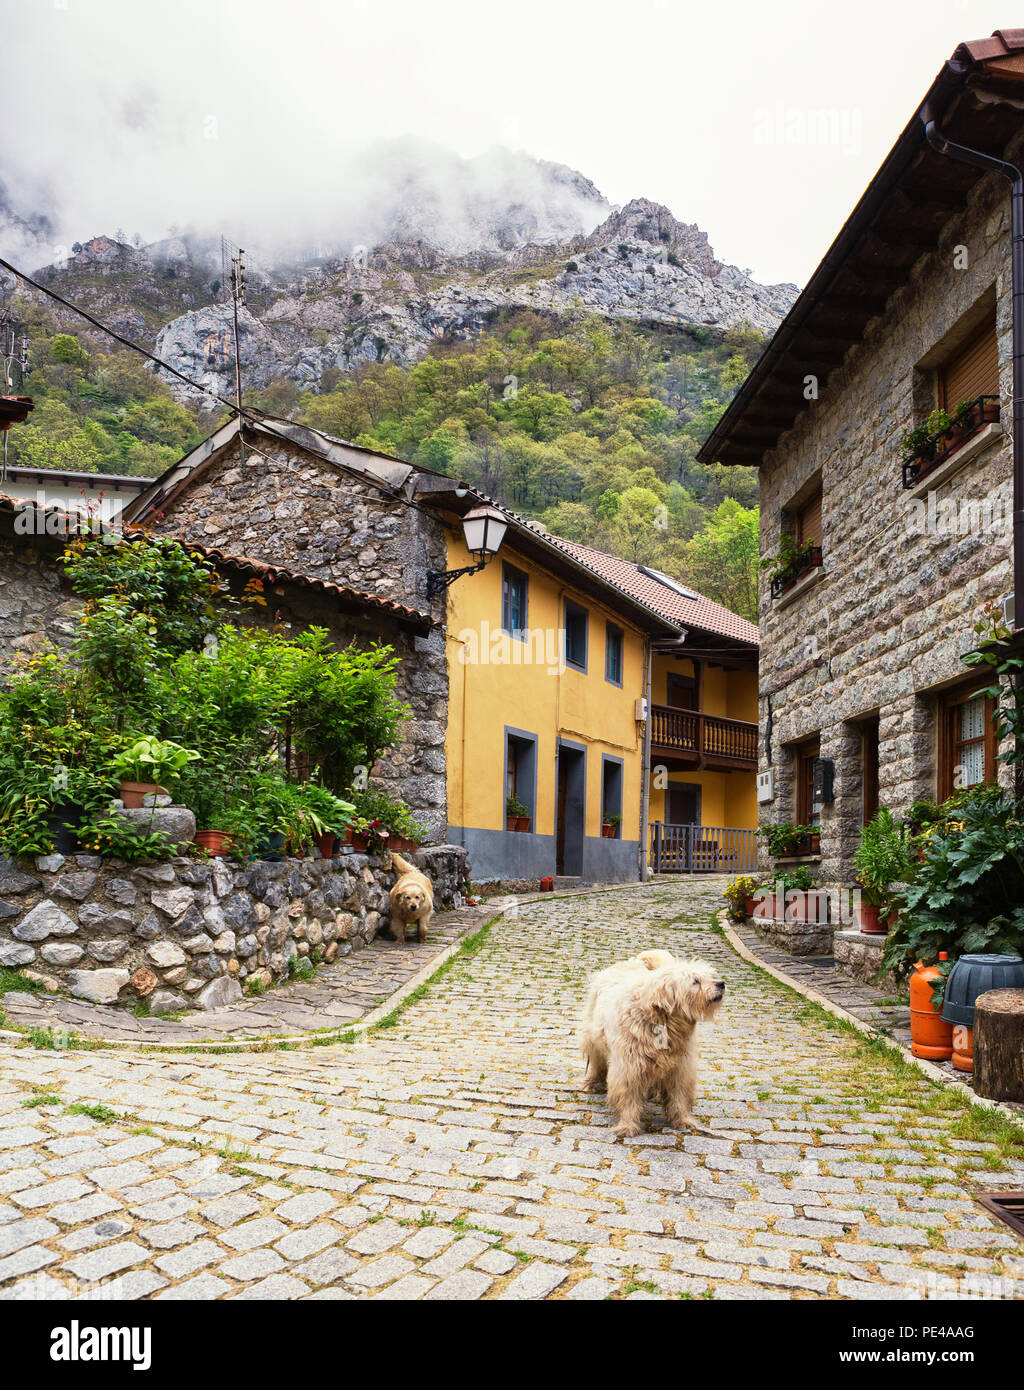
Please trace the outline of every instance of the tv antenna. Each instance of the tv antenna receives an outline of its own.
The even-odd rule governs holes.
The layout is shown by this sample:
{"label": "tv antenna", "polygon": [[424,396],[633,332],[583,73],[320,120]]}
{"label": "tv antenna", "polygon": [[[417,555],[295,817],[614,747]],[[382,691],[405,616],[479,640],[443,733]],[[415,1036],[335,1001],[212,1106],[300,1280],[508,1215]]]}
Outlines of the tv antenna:
{"label": "tv antenna", "polygon": [[[6,310],[0,310],[0,394],[14,394],[13,368],[18,365],[19,389],[23,389],[24,381],[30,370],[28,359],[28,337]],[[6,482],[8,473],[8,429],[2,432],[3,444],[2,460],[0,464],[0,480]]]}
{"label": "tv antenna", "polygon": [[239,434],[241,463],[245,465],[246,457],[245,450],[243,410],[243,392],[239,340],[239,309],[246,306],[245,269],[244,250],[231,244],[222,235],[222,264],[226,267],[226,262],[230,256],[235,369],[236,405],[239,422]]}

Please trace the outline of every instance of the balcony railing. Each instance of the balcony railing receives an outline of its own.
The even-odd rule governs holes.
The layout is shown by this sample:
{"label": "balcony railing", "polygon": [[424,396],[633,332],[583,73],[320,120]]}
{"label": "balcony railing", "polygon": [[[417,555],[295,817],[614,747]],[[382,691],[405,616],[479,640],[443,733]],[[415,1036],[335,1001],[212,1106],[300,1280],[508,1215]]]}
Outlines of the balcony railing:
{"label": "balcony railing", "polygon": [[752,829],[655,822],[650,825],[650,863],[654,872],[709,873],[713,872],[736,874],[757,871],[757,854],[756,831]]}
{"label": "balcony railing", "polygon": [[651,746],[659,751],[694,755],[698,761],[709,758],[743,767],[757,767],[758,726],[753,723],[725,718],[690,710],[655,704],[651,710]]}

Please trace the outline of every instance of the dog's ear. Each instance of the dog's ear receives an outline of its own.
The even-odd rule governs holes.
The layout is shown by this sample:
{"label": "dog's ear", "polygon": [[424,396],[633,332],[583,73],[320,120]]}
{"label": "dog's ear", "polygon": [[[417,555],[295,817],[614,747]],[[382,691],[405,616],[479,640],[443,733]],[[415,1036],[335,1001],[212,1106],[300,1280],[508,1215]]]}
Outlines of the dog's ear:
{"label": "dog's ear", "polygon": [[672,1014],[679,1008],[683,997],[683,983],[675,971],[665,971],[664,975],[655,982],[649,996],[649,1001],[651,1008],[666,1015]]}

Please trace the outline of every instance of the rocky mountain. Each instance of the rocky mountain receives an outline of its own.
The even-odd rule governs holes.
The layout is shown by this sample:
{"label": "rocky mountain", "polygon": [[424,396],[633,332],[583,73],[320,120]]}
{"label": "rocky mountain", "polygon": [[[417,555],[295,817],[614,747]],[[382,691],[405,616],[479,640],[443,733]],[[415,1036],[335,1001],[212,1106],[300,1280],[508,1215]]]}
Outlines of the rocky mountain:
{"label": "rocky mountain", "polygon": [[[365,226],[380,229],[373,241],[340,249],[326,245],[257,248],[249,257],[246,306],[240,314],[240,341],[247,385],[259,388],[282,376],[315,389],[328,368],[348,372],[364,362],[415,363],[436,340],[471,340],[502,311],[529,310],[556,316],[586,312],[643,322],[727,328],[745,323],[771,334],[798,293],[794,285],[765,286],[716,259],[704,231],[675,219],[667,208],[642,198],[614,211],[590,181],[566,167],[509,155],[504,165],[492,156],[484,167],[457,160],[440,178],[432,165],[429,179],[418,175],[408,157],[395,168],[367,170]],[[183,234],[135,247],[104,235],[74,246],[66,261],[37,272],[37,277],[212,390],[230,393],[233,373],[232,310],[220,239]]]}

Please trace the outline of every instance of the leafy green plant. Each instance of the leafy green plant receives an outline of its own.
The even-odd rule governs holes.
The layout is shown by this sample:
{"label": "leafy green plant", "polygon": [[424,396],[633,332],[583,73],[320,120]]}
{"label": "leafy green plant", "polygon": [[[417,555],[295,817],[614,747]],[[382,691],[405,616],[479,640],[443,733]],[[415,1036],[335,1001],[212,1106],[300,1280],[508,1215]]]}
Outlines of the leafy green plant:
{"label": "leafy green plant", "polygon": [[380,788],[371,784],[365,789],[351,792],[351,796],[361,828],[370,834],[372,841],[384,842],[391,834],[416,841],[422,841],[426,836],[426,828],[416,821],[404,804],[390,797]]}
{"label": "leafy green plant", "polygon": [[147,860],[165,860],[177,853],[177,847],[170,845],[163,834],[152,829],[152,821],[140,823],[111,812],[83,822],[78,831],[80,842],[86,851],[106,856],[115,857],[131,862]]}
{"label": "leafy green plant", "polygon": [[760,881],[755,876],[743,875],[728,884],[722,892],[729,906],[730,916],[735,920],[740,921],[745,919],[746,915],[745,901],[748,896],[754,896],[761,887]]}
{"label": "leafy green plant", "polygon": [[113,760],[113,771],[124,781],[134,780],[163,786],[174,781],[188,764],[199,760],[200,754],[171,741],[162,741],[150,736],[144,736],[137,739]]}
{"label": "leafy green plant", "polygon": [[766,840],[770,854],[775,858],[799,852],[805,839],[817,830],[814,826],[807,824],[795,824],[787,822],[761,824],[756,832]]}
{"label": "leafy green plant", "polygon": [[529,815],[529,811],[527,807],[515,797],[511,796],[506,799],[506,816],[512,818]]}
{"label": "leafy green plant", "polygon": [[981,786],[959,796],[946,813],[914,841],[925,854],[907,891],[897,922],[887,937],[882,967],[905,975],[919,958],[926,964],[936,963],[940,951],[947,951],[952,961],[967,952],[1021,953],[1024,948],[1024,828],[1016,807],[997,786]]}
{"label": "leafy green plant", "polygon": [[767,556],[761,560],[761,568],[769,571],[769,581],[785,581],[795,576],[810,558],[820,544],[820,540],[812,537],[799,543],[794,536],[784,533],[780,538],[779,550],[773,555]]}
{"label": "leafy green plant", "polygon": [[864,898],[868,904],[891,911],[897,904],[895,886],[913,879],[917,863],[916,853],[904,827],[887,809],[881,808],[862,829],[855,857],[858,872],[857,877]]}

